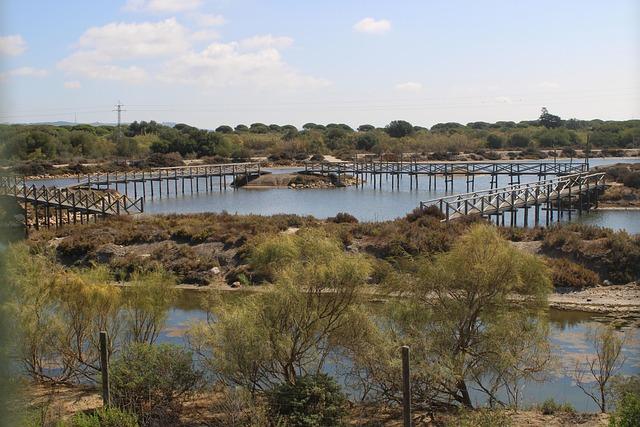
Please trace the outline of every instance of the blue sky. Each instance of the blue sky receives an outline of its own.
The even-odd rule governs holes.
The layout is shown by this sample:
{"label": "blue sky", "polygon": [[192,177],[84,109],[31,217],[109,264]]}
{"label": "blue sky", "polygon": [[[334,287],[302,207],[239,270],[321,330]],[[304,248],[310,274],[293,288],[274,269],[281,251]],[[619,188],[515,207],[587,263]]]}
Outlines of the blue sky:
{"label": "blue sky", "polygon": [[111,111],[119,99],[125,106],[124,121],[147,120],[182,122],[211,129],[219,125],[258,122],[301,125],[306,122],[384,125],[395,118],[426,126],[445,121],[461,122],[534,119],[543,105],[563,117],[618,119],[640,118],[640,2],[634,0],[588,1],[358,1],[156,0],[32,1],[2,1],[0,41],[0,83],[2,91],[0,122],[33,122],[44,121],[113,122],[116,114]]}

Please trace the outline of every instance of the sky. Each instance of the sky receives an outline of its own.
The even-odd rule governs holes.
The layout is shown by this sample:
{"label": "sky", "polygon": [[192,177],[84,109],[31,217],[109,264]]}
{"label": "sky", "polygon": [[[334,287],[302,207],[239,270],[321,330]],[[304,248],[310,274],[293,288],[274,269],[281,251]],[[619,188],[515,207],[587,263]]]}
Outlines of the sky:
{"label": "sky", "polygon": [[211,129],[223,124],[271,123],[301,125],[308,122],[384,125],[400,118],[422,127],[449,121],[464,123],[473,121],[528,120],[538,118],[542,105],[563,118],[625,120],[640,117],[640,0],[437,1],[433,0],[361,1],[339,0],[310,1],[206,0],[0,0],[0,122],[22,123],[51,121],[116,122],[115,104],[123,103],[123,121],[145,120],[180,122]]}

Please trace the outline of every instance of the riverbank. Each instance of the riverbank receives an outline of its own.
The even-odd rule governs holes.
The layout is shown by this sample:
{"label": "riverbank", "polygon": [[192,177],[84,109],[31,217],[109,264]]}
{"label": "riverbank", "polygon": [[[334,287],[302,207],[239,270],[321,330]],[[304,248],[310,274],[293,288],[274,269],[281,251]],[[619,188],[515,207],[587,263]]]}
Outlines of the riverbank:
{"label": "riverbank", "polygon": [[[416,425],[427,426],[444,425],[448,426],[459,425],[461,420],[469,421],[474,419],[493,417],[516,426],[526,425],[533,427],[562,426],[601,427],[608,426],[610,415],[606,414],[559,411],[553,414],[544,414],[540,409],[526,409],[522,410],[480,410],[457,414],[442,412],[428,413],[414,409],[413,418]],[[23,385],[21,391],[28,402],[27,411],[39,413],[42,418],[48,421],[67,419],[79,412],[88,412],[102,407],[102,397],[98,387],[78,386],[47,386],[40,384],[29,383]],[[187,427],[206,425],[225,425],[225,420],[234,416],[225,401],[224,394],[216,390],[200,391],[184,400],[178,426]],[[375,425],[387,427],[402,427],[402,414],[400,409],[381,405],[361,404],[351,404],[346,421],[349,426],[366,426]]]}
{"label": "riverbank", "polygon": [[[397,275],[412,274],[414,261],[443,252],[479,218],[473,218],[449,224],[442,223],[437,216],[416,212],[402,219],[372,223],[359,223],[350,215],[339,215],[328,220],[292,215],[275,215],[271,216],[215,214],[171,215],[149,215],[136,218],[118,217],[95,223],[33,232],[28,241],[29,245],[50,247],[56,254],[57,262],[64,267],[83,267],[96,264],[106,266],[116,282],[127,282],[129,273],[145,265],[157,265],[174,274],[183,289],[257,290],[266,288],[265,280],[252,266],[250,254],[256,243],[273,234],[293,234],[312,229],[327,234],[342,242],[346,254],[356,252],[367,255],[375,263],[368,290],[375,298],[392,295]],[[621,232],[576,224],[566,224],[544,229],[502,229],[504,236],[520,249],[545,258],[551,269],[556,288],[550,299],[550,307],[600,313],[606,312],[636,314],[640,313],[640,292],[636,283],[627,285],[640,277],[640,239]]]}

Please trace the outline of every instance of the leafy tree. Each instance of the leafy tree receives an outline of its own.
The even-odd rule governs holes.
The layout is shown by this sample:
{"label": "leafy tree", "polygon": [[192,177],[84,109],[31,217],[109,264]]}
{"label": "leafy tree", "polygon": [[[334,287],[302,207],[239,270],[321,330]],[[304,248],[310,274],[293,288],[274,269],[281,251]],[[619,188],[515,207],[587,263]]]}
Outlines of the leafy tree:
{"label": "leafy tree", "polygon": [[371,125],[367,124],[363,124],[363,125],[358,126],[357,130],[360,132],[368,132],[376,129],[375,128],[375,127]]}
{"label": "leafy tree", "polygon": [[218,126],[215,130],[215,132],[224,133],[231,133],[233,132],[233,128],[231,126],[225,125],[220,125],[222,126]]}
{"label": "leafy tree", "polygon": [[523,134],[517,133],[513,133],[509,138],[509,146],[516,148],[525,148],[529,145],[530,141],[529,137]]}
{"label": "leafy tree", "polygon": [[541,114],[539,118],[539,123],[543,126],[548,129],[557,128],[562,126],[562,119],[558,116],[549,113],[546,107],[542,107]]}
{"label": "leafy tree", "polygon": [[252,257],[252,264],[262,264],[266,270],[274,269],[275,286],[271,290],[245,299],[241,305],[223,305],[216,310],[217,321],[210,324],[201,324],[192,331],[193,340],[214,370],[225,382],[244,386],[253,392],[268,389],[280,383],[296,384],[300,377],[321,372],[328,354],[340,347],[354,343],[369,321],[358,302],[360,293],[371,271],[369,262],[360,255],[345,255],[339,242],[318,232],[308,231],[296,236],[276,236],[258,244]]}
{"label": "leafy tree", "polygon": [[389,123],[385,128],[386,132],[392,137],[399,138],[413,134],[414,130],[412,125],[408,122],[401,120],[396,120]]}
{"label": "leafy tree", "polygon": [[160,268],[149,271],[137,271],[132,274],[129,281],[131,285],[127,293],[125,301],[125,317],[128,327],[128,341],[153,344],[164,326],[168,311],[177,296],[174,287],[176,283],[175,277]]}
{"label": "leafy tree", "polygon": [[502,148],[504,141],[504,140],[501,136],[494,134],[489,134],[487,137],[487,147],[493,149],[498,149]]}
{"label": "leafy tree", "polygon": [[490,125],[490,123],[479,121],[477,122],[471,122],[466,125],[468,128],[481,130],[484,129],[489,129]]}
{"label": "leafy tree", "polygon": [[360,150],[370,151],[379,141],[377,137],[374,133],[363,133],[365,134],[358,135],[356,139],[356,148]]}
{"label": "leafy tree", "polygon": [[239,124],[234,128],[236,132],[247,132],[249,129],[246,125],[242,124]]}
{"label": "leafy tree", "polygon": [[464,125],[454,122],[449,122],[445,123],[440,123],[436,124],[431,127],[431,131],[450,132],[465,128],[464,127]]}
{"label": "leafy tree", "polygon": [[[419,374],[424,378],[425,395],[436,402],[454,401],[466,407],[472,407],[470,392],[471,387],[486,394],[490,403],[501,402],[496,390],[504,388],[512,403],[517,404],[522,382],[538,378],[549,360],[549,350],[546,338],[547,328],[538,310],[544,307],[551,285],[548,269],[539,258],[519,251],[501,237],[497,229],[480,223],[453,244],[451,251],[436,256],[434,260],[422,262],[417,280],[408,287],[408,298],[397,315],[401,330],[402,340],[410,344],[414,355],[419,362]],[[529,296],[529,307],[515,310],[509,307],[508,298],[515,293]]]}
{"label": "leafy tree", "polygon": [[249,130],[250,132],[255,133],[263,134],[269,132],[269,127],[262,123],[254,123],[250,125]]}

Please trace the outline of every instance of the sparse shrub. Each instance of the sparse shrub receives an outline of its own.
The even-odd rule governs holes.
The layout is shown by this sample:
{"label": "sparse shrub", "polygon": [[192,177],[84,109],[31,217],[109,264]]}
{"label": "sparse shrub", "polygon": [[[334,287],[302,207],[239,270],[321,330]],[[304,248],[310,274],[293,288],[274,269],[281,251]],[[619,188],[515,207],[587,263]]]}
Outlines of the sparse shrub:
{"label": "sparse shrub", "polygon": [[552,279],[555,287],[579,289],[598,286],[600,282],[598,275],[592,271],[576,263],[563,258],[557,259],[548,259],[548,263],[551,268],[552,274]]}
{"label": "sparse shrub", "polygon": [[156,346],[147,344],[133,344],[123,350],[110,367],[112,403],[118,407],[136,414],[141,425],[150,425],[157,421],[167,425],[176,420],[181,408],[181,400],[194,391],[199,383],[201,376],[194,368],[191,353],[179,346],[164,344]]}
{"label": "sparse shrub", "polygon": [[114,407],[110,407],[108,408],[101,408],[89,413],[81,412],[77,413],[68,420],[58,424],[58,427],[139,427],[137,416]]}
{"label": "sparse shrub", "polygon": [[276,387],[268,393],[268,400],[269,412],[273,420],[283,421],[286,425],[305,427],[335,426],[344,425],[344,418],[346,414],[346,398],[336,381],[325,374],[309,375],[297,378],[295,384],[284,383]]}

